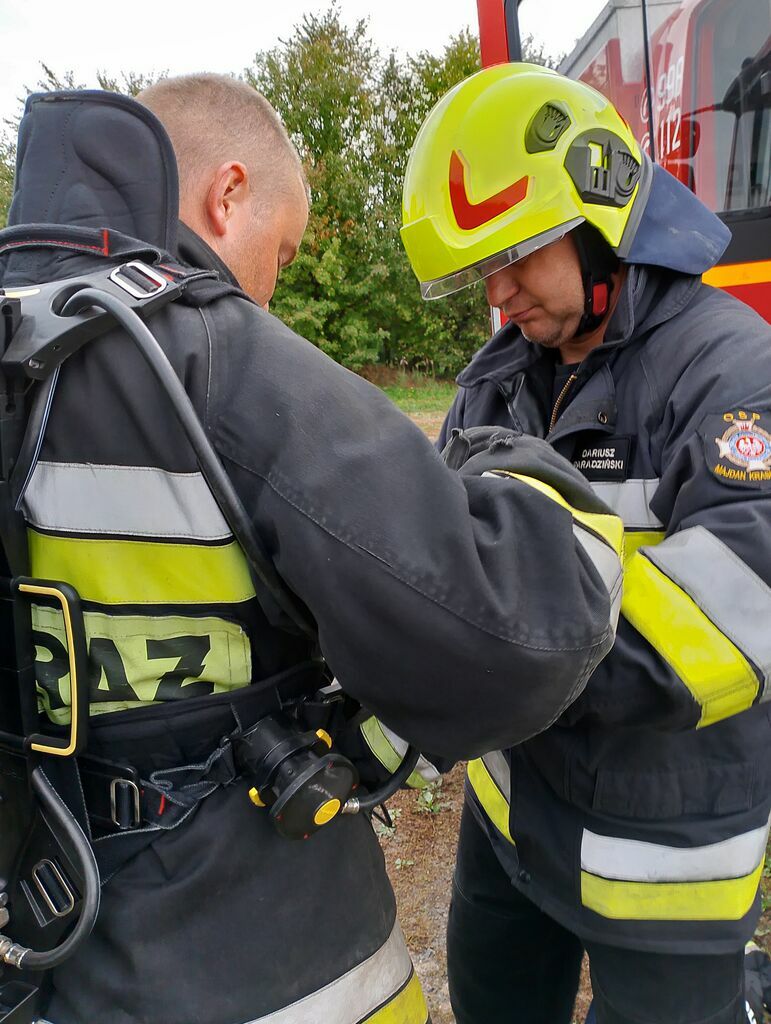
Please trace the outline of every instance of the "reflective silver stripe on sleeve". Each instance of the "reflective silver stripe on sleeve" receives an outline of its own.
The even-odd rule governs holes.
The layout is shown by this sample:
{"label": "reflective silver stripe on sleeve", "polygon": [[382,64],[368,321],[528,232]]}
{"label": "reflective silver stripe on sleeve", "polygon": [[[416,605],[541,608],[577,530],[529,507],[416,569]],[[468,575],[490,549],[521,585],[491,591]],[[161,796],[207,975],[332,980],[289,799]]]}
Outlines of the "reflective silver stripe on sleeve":
{"label": "reflective silver stripe on sleeve", "polygon": [[611,604],[611,621],[614,633],[616,629],[622,601],[622,584],[623,576],[621,563],[614,550],[588,530],[575,522],[573,528],[574,533],[600,575],[608,591]]}
{"label": "reflective silver stripe on sleeve", "polygon": [[699,847],[679,848],[640,841],[600,835],[585,829],[582,834],[581,855],[581,870],[609,879],[645,882],[666,882],[705,881],[743,877],[755,870],[763,858],[768,832],[768,824],[753,830],[714,844]]}
{"label": "reflective silver stripe on sleeve", "polygon": [[196,541],[222,541],[232,535],[201,473],[174,473],[150,467],[134,467],[41,462],[37,464],[24,497],[26,519],[34,526],[52,531],[162,538]]}
{"label": "reflective silver stripe on sleeve", "polygon": [[326,1022],[337,1024],[357,1024],[378,1009],[406,983],[412,971],[412,964],[398,921],[385,944],[366,960],[319,990],[277,1011],[251,1021],[246,1024],[320,1024]]}
{"label": "reflective silver stripe on sleeve", "polygon": [[659,485],[659,479],[633,479],[621,482],[604,482],[590,481],[590,485],[597,496],[617,515],[621,518],[626,530],[662,530],[664,526],[651,510],[649,505]]}
{"label": "reflective silver stripe on sleeve", "polygon": [[712,622],[761,672],[764,683],[761,700],[771,700],[771,627],[771,588],[744,563],[732,550],[704,527],[696,526],[671,536],[657,546],[644,548],[646,557],[681,589],[685,591]]}

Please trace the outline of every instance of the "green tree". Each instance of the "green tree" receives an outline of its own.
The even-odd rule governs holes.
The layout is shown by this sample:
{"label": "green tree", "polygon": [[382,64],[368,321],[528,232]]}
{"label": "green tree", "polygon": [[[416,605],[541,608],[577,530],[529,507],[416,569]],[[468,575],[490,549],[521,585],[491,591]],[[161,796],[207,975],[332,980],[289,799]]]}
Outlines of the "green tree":
{"label": "green tree", "polygon": [[0,227],[5,227],[12,194],[15,162],[15,148],[9,138],[0,136]]}
{"label": "green tree", "polygon": [[[102,69],[96,72],[96,87],[105,91],[117,92],[134,96],[157,81],[168,76],[168,69],[158,72],[121,72],[116,76]],[[26,89],[27,93],[34,92],[72,90],[89,88],[89,84],[78,81],[75,71],[69,70],[59,73],[41,60],[40,65],[42,73],[34,89]]]}
{"label": "green tree", "polygon": [[[303,159],[312,199],[309,224],[299,257],[282,275],[272,307],[279,317],[335,359],[354,370],[375,362],[418,368],[441,376],[457,372],[488,335],[488,313],[483,288],[467,289],[438,303],[424,303],[400,241],[402,183],[410,149],[424,117],[447,90],[480,67],[478,39],[468,30],[451,39],[440,55],[422,52],[406,57],[378,52],[363,20],[346,27],[335,4],[325,13],[305,16],[288,38],[272,49],[258,53],[242,77],[263,93],[278,110]],[[134,95],[168,73],[101,72],[96,76],[100,88]],[[4,224],[12,188],[14,153],[10,135],[0,136],[0,225]],[[42,62],[38,90],[81,87],[73,71],[58,72]],[[554,66],[555,62],[530,39],[524,41],[525,58]]]}
{"label": "green tree", "polygon": [[310,219],[301,254],[283,276],[273,308],[282,319],[337,360],[354,369],[378,359],[381,353],[381,336],[373,326],[367,297],[382,286],[382,270],[371,262],[374,194],[371,183],[372,137],[377,56],[362,20],[350,28],[343,25],[335,7],[323,15],[306,15],[289,38],[270,51],[257,54],[244,77],[277,108],[304,161],[312,198]]}
{"label": "green tree", "polygon": [[537,41],[532,34],[528,34],[523,37],[521,42],[522,54],[522,60],[528,62],[542,65],[556,70],[566,55],[564,52],[556,55],[549,53],[543,42]]}
{"label": "green tree", "polygon": [[277,107],[303,158],[312,198],[309,226],[300,256],[282,276],[272,308],[282,319],[337,360],[355,370],[375,361],[412,366],[442,373],[457,370],[485,337],[487,318],[483,296],[467,294],[428,310],[422,299],[400,242],[401,186],[409,150],[425,114],[447,88],[479,67],[478,43],[468,32],[451,41],[440,58],[424,53],[402,60],[392,53],[384,57],[376,51],[363,21],[345,27],[335,6],[322,15],[307,15],[289,38],[271,51],[258,54],[244,76]]}
{"label": "green tree", "polygon": [[426,115],[445,92],[480,67],[478,38],[466,31],[451,39],[440,56],[422,52],[400,63],[392,53],[383,65],[376,89],[379,102],[374,133],[376,144],[372,173],[379,183],[380,203],[379,212],[383,227],[380,242],[387,273],[379,313],[386,362],[416,368],[442,376],[457,372],[483,342],[488,333],[489,320],[484,295],[480,289],[467,290],[437,303],[426,303],[420,297],[419,288],[400,241],[402,182],[413,141]]}
{"label": "green tree", "polygon": [[112,75],[105,71],[97,71],[97,81],[100,88],[106,91],[117,92],[134,96],[169,75],[169,71],[166,69],[159,72],[154,71],[148,72],[122,72],[117,76]]}

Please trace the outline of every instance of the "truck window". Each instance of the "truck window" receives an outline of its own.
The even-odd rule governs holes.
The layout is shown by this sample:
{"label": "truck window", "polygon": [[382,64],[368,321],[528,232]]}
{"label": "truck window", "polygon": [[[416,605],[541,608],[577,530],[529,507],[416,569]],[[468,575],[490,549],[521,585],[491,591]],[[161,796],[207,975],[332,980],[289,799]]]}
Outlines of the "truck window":
{"label": "truck window", "polygon": [[[644,150],[651,153],[647,71],[645,58],[643,9],[641,0],[606,0],[592,18],[585,15],[574,44],[568,48],[558,67],[562,73],[586,82],[611,99],[621,114],[626,119]],[[658,3],[649,17],[658,25],[664,15]],[[576,7],[585,12],[584,5],[578,3]],[[525,0],[525,4],[534,0]]]}
{"label": "truck window", "polygon": [[768,0],[743,0],[737,5],[734,0],[710,0],[694,7],[693,58],[690,70],[691,115],[700,139],[692,160],[695,192],[715,211],[728,211],[763,208],[771,203],[771,5]]}

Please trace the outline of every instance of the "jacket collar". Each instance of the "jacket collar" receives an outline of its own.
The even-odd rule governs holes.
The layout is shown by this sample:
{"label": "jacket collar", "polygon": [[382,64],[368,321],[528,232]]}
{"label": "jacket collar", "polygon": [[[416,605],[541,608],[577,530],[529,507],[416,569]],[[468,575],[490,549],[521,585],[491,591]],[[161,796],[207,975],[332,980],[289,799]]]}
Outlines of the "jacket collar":
{"label": "jacket collar", "polygon": [[215,271],[222,280],[240,289],[241,287],[235,276],[227,265],[201,237],[180,220],[177,229],[177,256],[186,266]]}

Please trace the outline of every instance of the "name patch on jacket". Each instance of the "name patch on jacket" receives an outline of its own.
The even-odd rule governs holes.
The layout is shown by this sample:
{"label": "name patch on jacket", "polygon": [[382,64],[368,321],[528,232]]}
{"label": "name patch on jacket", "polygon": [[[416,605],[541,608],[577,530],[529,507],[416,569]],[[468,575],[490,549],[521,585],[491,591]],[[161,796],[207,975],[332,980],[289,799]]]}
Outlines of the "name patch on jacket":
{"label": "name patch on jacket", "polygon": [[707,418],[701,431],[705,446],[709,468],[723,482],[758,487],[771,484],[771,413],[738,409]]}
{"label": "name patch on jacket", "polygon": [[629,460],[631,445],[631,437],[618,437],[607,439],[588,446],[580,446],[578,453],[578,457],[574,459],[574,465],[590,480],[622,481],[627,479],[629,468]]}

